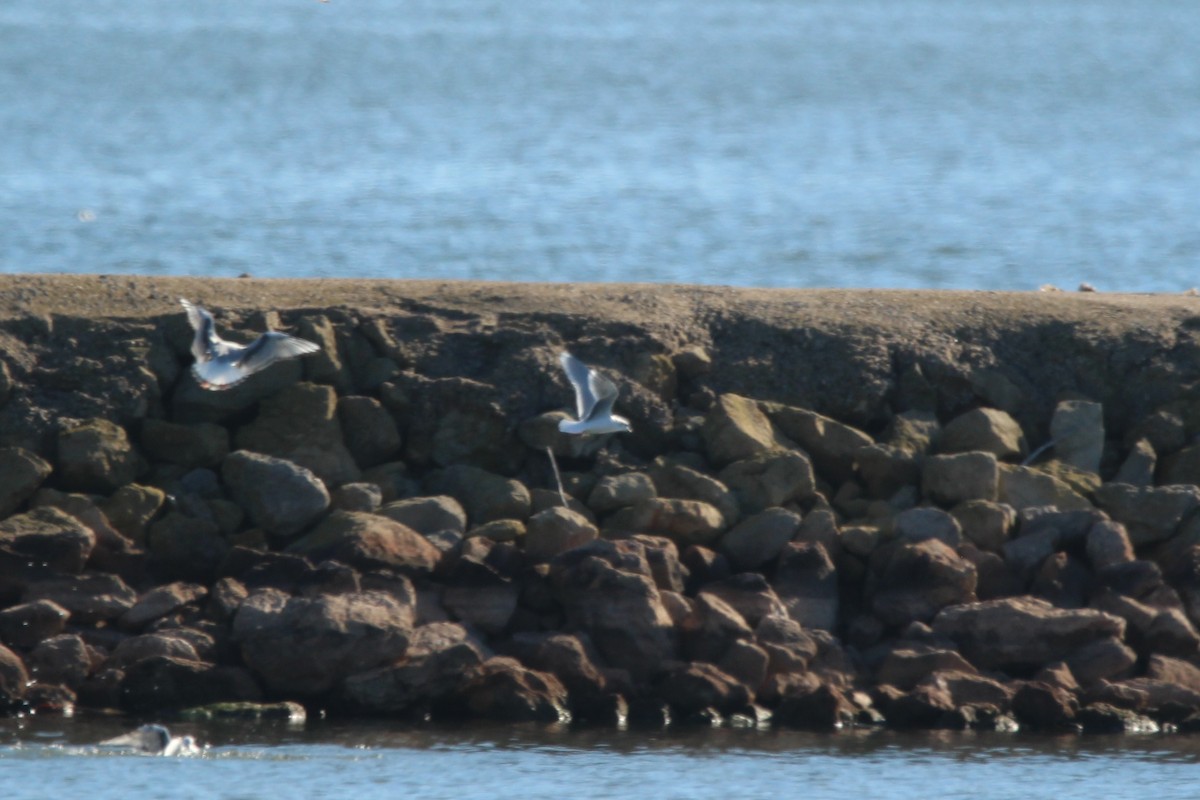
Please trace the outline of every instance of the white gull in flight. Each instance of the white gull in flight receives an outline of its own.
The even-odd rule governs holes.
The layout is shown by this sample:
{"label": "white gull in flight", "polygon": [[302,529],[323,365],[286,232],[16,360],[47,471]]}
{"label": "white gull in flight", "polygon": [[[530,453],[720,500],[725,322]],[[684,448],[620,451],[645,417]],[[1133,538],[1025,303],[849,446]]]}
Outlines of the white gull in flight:
{"label": "white gull in flight", "polygon": [[604,434],[631,431],[631,424],[626,418],[613,414],[612,409],[618,394],[618,388],[612,381],[566,351],[560,354],[560,361],[575,391],[577,415],[578,420],[560,420],[558,427],[561,432],[571,434]]}
{"label": "white gull in flight", "polygon": [[192,367],[192,372],[202,387],[213,390],[223,390],[233,387],[255,373],[276,362],[317,352],[321,347],[312,342],[275,331],[268,331],[247,346],[223,340],[216,333],[213,317],[208,311],[181,298],[180,302],[186,309],[189,321],[195,332],[192,347],[195,362]]}

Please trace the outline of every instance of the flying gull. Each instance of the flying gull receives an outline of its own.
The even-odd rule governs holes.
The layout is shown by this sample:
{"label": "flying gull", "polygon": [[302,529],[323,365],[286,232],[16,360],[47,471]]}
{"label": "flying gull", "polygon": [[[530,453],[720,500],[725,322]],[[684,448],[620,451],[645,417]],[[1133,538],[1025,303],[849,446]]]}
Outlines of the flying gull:
{"label": "flying gull", "polygon": [[276,362],[317,352],[321,347],[312,342],[275,331],[268,331],[246,346],[224,340],[216,334],[213,317],[208,311],[181,298],[180,302],[186,310],[189,321],[195,332],[191,350],[196,360],[191,369],[200,385],[205,389],[222,390],[233,387],[253,374]]}
{"label": "flying gull", "polygon": [[[609,379],[592,369],[568,352],[562,352],[559,359],[575,391],[577,420],[565,419],[558,423],[559,432],[577,435],[631,432],[631,426],[628,420],[611,412],[619,390]],[[552,447],[547,446],[546,450],[552,467],[563,507],[568,507],[568,502]]]}
{"label": "flying gull", "polygon": [[151,755],[176,756],[190,756],[199,755],[202,751],[192,736],[172,737],[167,728],[159,724],[145,724],[133,731],[101,742],[101,746],[113,746],[129,748],[136,752]]}
{"label": "flying gull", "polygon": [[577,415],[578,420],[560,420],[558,427],[561,432],[572,434],[602,434],[632,431],[629,419],[611,413],[619,390],[612,381],[567,352],[560,354],[560,361],[575,391]]}

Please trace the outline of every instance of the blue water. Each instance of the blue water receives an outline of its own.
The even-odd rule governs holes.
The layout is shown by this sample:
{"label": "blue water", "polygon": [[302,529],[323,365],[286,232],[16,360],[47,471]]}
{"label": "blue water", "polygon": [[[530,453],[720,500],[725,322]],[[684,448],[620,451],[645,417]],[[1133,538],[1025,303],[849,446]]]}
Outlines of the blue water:
{"label": "blue water", "polygon": [[90,800],[130,800],[134,798],[264,798],[353,797],[357,800],[391,800],[398,797],[464,800],[535,800],[568,797],[679,800],[803,797],[807,800],[956,798],[1088,800],[1153,797],[1157,800],[1193,800],[1200,761],[1200,741],[1186,737],[1042,737],[1011,735],[853,733],[829,735],[743,730],[688,730],[672,733],[556,730],[538,727],[471,727],[463,730],[408,728],[402,726],[310,724],[307,728],[220,726],[185,728],[211,744],[204,756],[184,759],[115,754],[89,744],[133,724],[117,721],[41,721],[0,724],[0,768],[6,798],[86,797]]}
{"label": "blue water", "polygon": [[341,276],[692,282],[770,286],[856,286],[1026,289],[1091,281],[1100,290],[1179,291],[1195,285],[1200,249],[1200,3],[1177,0],[807,0],[523,0],[509,3],[462,0],[203,0],[4,0],[0,10],[0,271],[283,276]]}

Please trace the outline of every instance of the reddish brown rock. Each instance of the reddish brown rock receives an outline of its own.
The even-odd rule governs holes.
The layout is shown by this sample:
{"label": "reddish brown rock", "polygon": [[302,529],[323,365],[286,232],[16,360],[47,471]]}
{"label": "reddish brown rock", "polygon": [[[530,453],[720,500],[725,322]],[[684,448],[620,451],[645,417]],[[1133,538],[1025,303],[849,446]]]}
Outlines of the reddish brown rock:
{"label": "reddish brown rock", "polygon": [[29,682],[28,672],[23,662],[17,654],[0,644],[0,711],[16,706],[24,696]]}
{"label": "reddish brown rock", "polygon": [[837,687],[822,682],[814,686],[801,686],[786,694],[774,710],[772,721],[782,726],[804,730],[827,731],[836,730],[854,722],[854,707]]}
{"label": "reddish brown rock", "polygon": [[913,621],[929,621],[943,608],[974,601],[977,578],[974,565],[959,556],[943,542],[932,539],[914,543],[899,543],[885,556],[871,600],[871,608],[874,614],[890,625],[901,626]]}
{"label": "reddish brown rock", "polygon": [[781,551],[774,575],[773,587],[791,618],[806,628],[832,630],[837,626],[840,603],[837,570],[824,545],[814,542],[790,542]]}
{"label": "reddish brown rock", "polygon": [[420,715],[442,700],[456,688],[467,670],[480,664],[492,655],[487,647],[461,625],[449,622],[435,622],[415,628],[408,648],[402,657],[389,664],[345,677],[340,692],[341,701],[354,710],[374,714],[406,713]]}
{"label": "reddish brown rock", "polygon": [[965,671],[953,670],[938,670],[931,673],[919,682],[916,687],[933,686],[948,693],[955,707],[974,706],[990,706],[1000,709],[1007,709],[1014,694],[1014,689],[996,680],[979,674],[971,667]]}
{"label": "reddish brown rock", "polygon": [[927,684],[916,687],[885,704],[884,711],[889,726],[898,729],[921,729],[956,728],[961,726],[954,716],[957,708],[947,687],[935,684]]}
{"label": "reddish brown rock", "polygon": [[1034,681],[1025,684],[1017,690],[1012,699],[1012,710],[1017,720],[1022,726],[1041,731],[1062,731],[1075,729],[1075,718],[1078,711],[1078,702],[1064,689],[1047,684]]}
{"label": "reddish brown rock", "polygon": [[676,657],[678,644],[676,631],[660,597],[641,547],[636,542],[614,542],[598,540],[562,554],[551,562],[550,580],[557,598],[566,614],[568,624],[587,632],[606,661],[614,666],[628,669],[636,678],[643,678],[657,671],[663,663]]}
{"label": "reddish brown rock", "polygon": [[81,623],[92,623],[117,619],[134,605],[138,594],[117,576],[103,573],[80,574],[39,580],[29,584],[22,597],[23,603],[49,599],[68,611],[73,621]]}
{"label": "reddish brown rock", "polygon": [[680,716],[684,718],[708,709],[714,709],[723,715],[733,713],[748,707],[752,698],[748,688],[712,664],[697,662],[677,666],[663,673],[654,683],[656,693]]}
{"label": "reddish brown rock", "polygon": [[43,640],[62,632],[71,613],[50,600],[39,600],[32,602],[15,605],[0,612],[0,644],[26,649],[31,648]]}
{"label": "reddish brown rock", "polygon": [[427,575],[433,572],[442,557],[442,552],[427,539],[404,525],[386,517],[359,512],[335,511],[310,532],[288,546],[287,552],[305,556],[315,561],[333,559],[362,570],[385,568],[398,570],[412,576]]}
{"label": "reddish brown rock", "polygon": [[190,661],[198,661],[202,660],[193,643],[171,630],[130,637],[119,643],[104,662],[104,668],[127,669],[138,662],[155,657],[167,657]]}
{"label": "reddish brown rock", "polygon": [[768,616],[763,618],[755,628],[755,641],[769,655],[768,674],[792,674],[805,672],[816,657],[819,650],[818,641],[798,623],[786,616]]}
{"label": "reddish brown rock", "polygon": [[634,534],[645,533],[661,535],[670,538],[683,548],[692,544],[708,545],[716,542],[724,529],[724,516],[714,507],[701,501],[676,499],[651,498],[622,509],[611,515],[604,521],[604,529]]}
{"label": "reddish brown rock", "polygon": [[474,718],[513,722],[554,722],[567,721],[571,718],[567,706],[567,690],[554,675],[526,668],[513,658],[493,657],[467,671],[456,693],[455,706],[464,709]]}
{"label": "reddish brown rock", "polygon": [[767,616],[787,616],[787,609],[765,577],[758,573],[749,572],[736,574],[728,578],[707,584],[700,593],[714,596],[726,602],[740,614],[750,626],[755,627]]}
{"label": "reddish brown rock", "polygon": [[265,589],[253,593],[242,603],[233,621],[232,634],[245,662],[273,693],[308,698],[325,693],[345,676],[364,671],[403,656],[410,640],[415,613],[415,596],[409,587],[410,596],[400,599],[395,594],[375,591],[310,598],[290,597],[277,590]]}
{"label": "reddish brown rock", "polygon": [[1026,597],[1020,597],[951,606],[942,610],[932,622],[934,631],[955,641],[960,651],[974,664],[983,668],[1034,667],[1065,659],[1084,646],[1111,636],[1119,638],[1125,633],[1125,620],[1103,612],[1086,609],[1067,610],[1055,608],[1045,601]]}
{"label": "reddish brown rock", "polygon": [[935,672],[953,672],[959,674],[974,674],[978,671],[956,651],[937,647],[933,645],[911,642],[901,642],[891,647],[875,671],[875,679],[877,683],[891,685],[906,691],[911,689]]}
{"label": "reddish brown rock", "polygon": [[0,522],[0,548],[16,559],[31,562],[22,566],[75,574],[82,571],[96,544],[96,534],[70,514],[54,507],[41,507],[24,514],[16,515]]}
{"label": "reddish brown rock", "polygon": [[712,594],[702,593],[696,597],[689,613],[680,624],[679,628],[683,654],[687,659],[717,663],[737,640],[749,640],[753,638],[753,631],[740,614],[725,602]]}
{"label": "reddish brown rock", "polygon": [[208,589],[200,584],[181,582],[175,582],[154,588],[139,597],[134,606],[122,616],[118,623],[126,630],[136,630],[189,604],[199,603],[207,597]]}
{"label": "reddish brown rock", "polygon": [[42,641],[30,653],[26,660],[26,665],[33,680],[47,684],[61,684],[75,690],[82,685],[92,670],[93,664],[92,654],[82,638],[76,634],[61,634]]}

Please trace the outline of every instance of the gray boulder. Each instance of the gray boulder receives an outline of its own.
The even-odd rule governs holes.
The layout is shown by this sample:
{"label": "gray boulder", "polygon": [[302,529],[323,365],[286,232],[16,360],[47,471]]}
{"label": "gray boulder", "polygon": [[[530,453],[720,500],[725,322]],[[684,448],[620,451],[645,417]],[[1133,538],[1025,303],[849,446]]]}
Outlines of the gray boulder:
{"label": "gray boulder", "polygon": [[776,558],[785,546],[796,534],[802,522],[801,516],[793,511],[781,508],[770,508],[745,519],[722,536],[719,542],[719,549],[727,558],[735,571],[755,571]]}
{"label": "gray boulder", "polygon": [[0,448],[0,520],[6,518],[19,508],[24,501],[31,496],[52,471],[51,465],[36,454],[19,447]]}
{"label": "gray boulder", "polygon": [[717,479],[684,465],[670,463],[660,460],[648,471],[659,497],[697,500],[708,503],[718,509],[724,518],[726,525],[735,525],[740,516],[740,508],[736,495]]}
{"label": "gray boulder", "polygon": [[811,458],[818,474],[832,483],[841,483],[854,477],[856,456],[859,449],[875,443],[869,435],[858,429],[806,409],[767,403],[766,410],[771,420],[782,433],[801,447]]}
{"label": "gray boulder", "polygon": [[536,562],[545,562],[566,551],[583,545],[596,539],[599,535],[596,527],[582,515],[569,509],[560,507],[553,507],[533,515],[528,522],[524,551],[527,559]]}
{"label": "gray boulder", "polygon": [[240,429],[235,438],[238,449],[260,453],[289,461],[308,469],[328,485],[337,485],[358,480],[361,472],[343,442],[337,411],[338,402],[333,387],[300,382],[263,401],[254,421]]}
{"label": "gray boulder", "polygon": [[715,464],[723,465],[755,456],[784,446],[777,436],[768,417],[760,409],[756,401],[734,394],[723,394],[718,397],[706,416],[702,431],[708,457]]}
{"label": "gray boulder", "polygon": [[762,453],[730,464],[722,470],[719,476],[721,482],[734,492],[744,513],[752,514],[773,506],[779,506],[808,497],[815,491],[815,481],[811,464],[807,457],[796,451],[776,451]]}
{"label": "gray boulder", "polygon": [[1096,402],[1077,400],[1067,400],[1057,403],[1050,425],[1050,436],[1054,443],[1054,455],[1056,459],[1088,472],[1098,473],[1104,446],[1105,436],[1102,405]]}
{"label": "gray boulder", "polygon": [[995,455],[989,452],[974,451],[949,455],[931,456],[925,460],[922,475],[922,491],[927,498],[944,507],[950,507],[966,501],[977,500],[994,501],[998,497],[999,471]]}
{"label": "gray boulder", "polygon": [[1006,504],[982,500],[970,500],[955,506],[951,511],[952,516],[957,520],[966,539],[981,550],[998,553],[1011,536],[1017,517],[1015,509]]}
{"label": "gray boulder", "polygon": [[450,531],[459,535],[465,534],[467,526],[467,515],[461,504],[451,496],[440,495],[397,500],[383,505],[377,513],[396,521],[426,536],[443,531]]}
{"label": "gray boulder", "polygon": [[1108,483],[1101,486],[1095,493],[1097,504],[1115,520],[1125,525],[1131,542],[1135,547],[1162,541],[1171,537],[1184,519],[1200,508],[1200,487],[1193,485],[1170,485],[1155,487],[1137,487],[1124,484]]}
{"label": "gray boulder", "polygon": [[290,537],[307,527],[329,507],[330,498],[324,483],[309,470],[290,461],[265,455],[239,450],[229,455],[222,464],[221,476],[234,498],[258,527],[276,536]]}
{"label": "gray boulder", "polygon": [[477,467],[466,465],[455,465],[435,473],[429,480],[430,488],[435,492],[452,496],[463,506],[470,522],[476,525],[499,519],[511,519],[524,520],[529,517],[531,506],[530,492],[521,482],[492,473]]}
{"label": "gray boulder", "polygon": [[60,431],[57,442],[57,476],[62,485],[69,490],[110,494],[121,486],[134,481],[145,470],[145,462],[133,447],[124,429],[110,421],[103,419],[90,419]]}
{"label": "gray boulder", "polygon": [[941,509],[930,507],[919,507],[904,510],[893,518],[893,537],[900,541],[917,542],[929,539],[937,539],[952,548],[957,548],[962,542],[963,537],[961,528],[955,517]]}
{"label": "gray boulder", "polygon": [[348,396],[337,399],[337,416],[344,435],[346,447],[360,467],[365,469],[396,459],[400,454],[402,439],[393,417],[377,399],[363,396]]}
{"label": "gray boulder", "polygon": [[587,506],[596,514],[605,514],[657,496],[655,486],[650,476],[639,471],[602,477],[593,488],[587,500]]}
{"label": "gray boulder", "polygon": [[1025,438],[1019,424],[1006,412],[991,408],[977,408],[955,418],[942,429],[938,444],[939,451],[945,453],[958,453],[974,451],[990,452],[1000,459],[1012,458],[1024,454],[1027,450]]}

